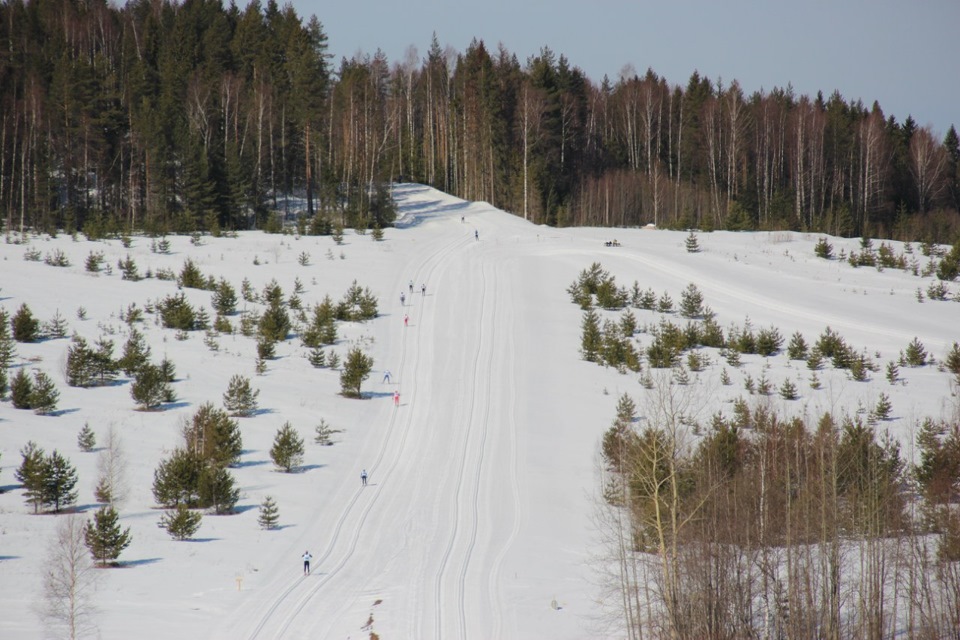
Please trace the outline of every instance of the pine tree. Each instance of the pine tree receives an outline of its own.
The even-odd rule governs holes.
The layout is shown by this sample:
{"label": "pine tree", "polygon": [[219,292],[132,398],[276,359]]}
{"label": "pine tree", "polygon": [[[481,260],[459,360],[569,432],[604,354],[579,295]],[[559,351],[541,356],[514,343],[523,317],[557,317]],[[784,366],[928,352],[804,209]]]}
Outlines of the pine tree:
{"label": "pine tree", "polygon": [[93,430],[90,428],[89,423],[85,423],[78,435],[77,442],[80,449],[84,452],[90,452],[96,447],[96,439]]}
{"label": "pine tree", "polygon": [[227,412],[232,416],[247,417],[253,414],[257,410],[258,406],[257,399],[260,391],[252,389],[249,379],[236,373],[231,379],[228,384],[228,388],[223,397],[224,406]]}
{"label": "pine tree", "polygon": [[93,557],[101,566],[106,566],[116,560],[131,541],[130,527],[121,530],[118,513],[110,506],[103,506],[95,513],[93,522],[88,521],[85,534],[85,542]]}
{"label": "pine tree", "polygon": [[155,409],[170,398],[172,393],[160,368],[152,363],[144,363],[136,373],[130,390],[131,396],[137,406],[138,410],[147,411]]}
{"label": "pine tree", "polygon": [[323,368],[326,363],[325,352],[319,345],[312,348],[308,357],[308,359],[311,365],[316,368]]}
{"label": "pine tree", "polygon": [[333,370],[337,370],[340,364],[340,358],[339,354],[332,350],[331,350],[327,359],[327,366]]}
{"label": "pine tree", "polygon": [[806,360],[808,355],[808,347],[801,333],[798,331],[793,334],[789,343],[787,351],[789,359],[794,360]]}
{"label": "pine tree", "polygon": [[212,304],[217,314],[221,316],[228,316],[236,311],[237,299],[236,293],[232,286],[222,277],[213,291]]}
{"label": "pine tree", "polygon": [[232,512],[240,496],[240,491],[232,474],[224,467],[214,464],[207,464],[202,469],[199,477],[197,490],[200,504],[206,508],[212,508],[217,515],[221,515]]}
{"label": "pine tree", "polygon": [[167,511],[161,516],[158,526],[164,529],[174,539],[180,541],[191,539],[200,528],[202,521],[202,514],[199,512],[192,511],[184,505],[180,504],[173,510]]}
{"label": "pine tree", "polygon": [[258,523],[261,528],[267,530],[272,530],[278,528],[279,518],[279,512],[278,507],[274,499],[270,496],[266,496],[260,506],[258,518]]}
{"label": "pine tree", "polygon": [[957,377],[957,380],[960,381],[960,343],[954,342],[949,352],[943,361],[946,368]]}
{"label": "pine tree", "polygon": [[49,415],[55,411],[59,400],[59,394],[51,378],[44,371],[36,370],[34,373],[34,379],[30,396],[30,406],[37,415]]}
{"label": "pine tree", "polygon": [[20,368],[14,375],[10,383],[11,399],[13,406],[18,409],[32,409],[33,383],[29,376],[24,368]]}
{"label": "pine tree", "polygon": [[0,370],[5,370],[12,365],[16,352],[15,340],[13,338],[11,332],[11,322],[10,317],[6,310],[0,308]]}
{"label": "pine tree", "polygon": [[358,347],[354,347],[348,352],[340,378],[342,394],[346,397],[362,398],[361,389],[362,383],[368,378],[374,363],[373,358],[367,355]]}
{"label": "pine tree", "polygon": [[46,457],[43,449],[39,447],[32,441],[28,441],[20,451],[22,459],[21,464],[15,472],[15,478],[24,486],[24,496],[27,503],[32,505],[35,513],[39,513],[40,509],[43,504],[44,492],[43,493],[46,477]]}
{"label": "pine tree", "polygon": [[815,247],[815,256],[825,259],[831,259],[833,255],[832,253],[833,247],[827,240],[825,237],[820,237]]}
{"label": "pine tree", "polygon": [[899,367],[895,361],[889,361],[886,366],[886,377],[887,381],[891,384],[896,384],[900,380],[899,375]]}
{"label": "pine tree", "polygon": [[783,399],[788,400],[796,400],[798,396],[796,385],[789,379],[785,379],[780,388],[780,394]]}
{"label": "pine tree", "polygon": [[289,422],[285,422],[283,426],[277,431],[270,453],[271,458],[277,468],[289,474],[302,463],[305,450],[303,440]]}
{"label": "pine tree", "polygon": [[274,359],[276,355],[275,343],[272,339],[262,336],[257,341],[257,358],[263,360]]}
{"label": "pine tree", "polygon": [[40,337],[40,323],[33,315],[26,303],[22,303],[18,310],[12,318],[12,334],[14,339],[18,342],[29,343],[36,342]]}
{"label": "pine tree", "polygon": [[178,284],[182,287],[187,288],[202,289],[206,289],[206,281],[200,270],[190,258],[187,258],[182,268],[178,278]]}
{"label": "pine tree", "polygon": [[74,335],[72,343],[67,349],[66,366],[66,381],[69,386],[78,387],[88,387],[93,385],[94,379],[93,367],[94,353],[89,347],[85,339],[78,335]]}
{"label": "pine tree", "polygon": [[603,342],[603,337],[600,325],[600,320],[599,316],[595,310],[589,309],[583,313],[581,324],[581,355],[583,359],[589,362],[598,362],[600,358]]}
{"label": "pine tree", "polygon": [[78,477],[75,467],[64,457],[55,450],[45,460],[43,490],[43,503],[48,506],[52,506],[55,513],[59,513],[61,507],[76,503],[77,495],[74,489],[78,481]]}
{"label": "pine tree", "polygon": [[223,410],[215,408],[212,403],[204,403],[197,411],[192,418],[190,423],[184,427],[184,435],[187,448],[203,459],[216,466],[224,467],[238,464],[242,450],[242,439],[238,424]]}
{"label": "pine tree", "polygon": [[917,367],[924,366],[927,361],[927,354],[925,349],[919,338],[915,337],[907,347],[905,354],[906,363],[912,367]]}
{"label": "pine tree", "polygon": [[703,296],[695,284],[690,283],[681,294],[680,313],[684,318],[697,318],[703,316]]}
{"label": "pine tree", "polygon": [[687,252],[694,253],[700,251],[700,248],[697,236],[695,232],[691,230],[685,241],[685,245]]}
{"label": "pine tree", "polygon": [[51,338],[60,339],[66,337],[68,330],[68,326],[65,318],[60,314],[59,310],[56,310],[54,317],[47,323],[46,332]]}
{"label": "pine tree", "polygon": [[198,503],[199,497],[199,481],[204,465],[202,460],[191,452],[183,449],[175,449],[168,459],[161,460],[154,472],[154,480],[152,490],[154,498],[158,504],[164,507],[173,507],[181,504],[192,506]]}
{"label": "pine tree", "polygon": [[131,329],[127,340],[124,346],[122,355],[118,363],[122,371],[128,376],[134,376],[139,369],[145,364],[149,362],[150,352],[150,348],[146,343],[142,334],[135,329]]}
{"label": "pine tree", "polygon": [[331,438],[332,434],[340,432],[332,428],[325,419],[321,419],[319,423],[315,428],[315,437],[314,439],[315,443],[325,446],[329,446],[333,444]]}

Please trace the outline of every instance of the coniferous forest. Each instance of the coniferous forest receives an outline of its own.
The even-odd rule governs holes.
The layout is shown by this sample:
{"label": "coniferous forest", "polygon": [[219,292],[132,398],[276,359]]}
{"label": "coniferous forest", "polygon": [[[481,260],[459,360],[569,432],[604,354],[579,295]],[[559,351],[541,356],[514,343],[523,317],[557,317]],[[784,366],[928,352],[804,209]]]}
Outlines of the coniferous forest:
{"label": "coniferous forest", "polygon": [[835,234],[952,242],[960,226],[960,141],[952,125],[942,139],[908,117],[903,122],[841,95],[795,95],[790,88],[746,94],[736,81],[726,85],[693,73],[685,83],[660,77],[653,70],[595,82],[563,55],[546,48],[524,62],[502,47],[495,51],[476,40],[463,53],[443,49],[435,36],[424,55],[391,62],[381,53],[333,61],[320,19],[299,17],[291,7],[255,0],[243,9],[214,0],[135,0],[119,7],[101,0],[12,0],[0,6],[0,213],[8,229],[77,230],[93,236],[123,231],[184,232],[265,228],[283,214],[305,214],[315,232],[329,232],[334,226],[377,227],[391,222],[386,183],[397,180],[422,182],[470,200],[482,200],[535,222],[553,225],[640,225],[710,229],[799,229]]}

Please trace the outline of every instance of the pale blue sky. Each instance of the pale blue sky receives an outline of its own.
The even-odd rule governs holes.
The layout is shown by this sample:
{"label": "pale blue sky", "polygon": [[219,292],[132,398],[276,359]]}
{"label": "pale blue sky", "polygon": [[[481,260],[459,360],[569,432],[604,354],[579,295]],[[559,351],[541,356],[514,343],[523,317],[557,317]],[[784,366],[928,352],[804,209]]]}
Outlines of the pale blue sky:
{"label": "pale blue sky", "polygon": [[814,96],[819,89],[827,96],[838,88],[846,100],[861,98],[868,107],[877,99],[887,116],[894,115],[900,123],[911,113],[920,126],[930,125],[940,140],[951,123],[960,127],[960,0],[814,0],[788,3],[756,0],[625,1],[621,0],[477,0],[473,2],[429,0],[293,0],[293,5],[304,20],[314,13],[323,25],[337,66],[341,57],[383,50],[391,62],[402,62],[411,44],[423,58],[435,31],[441,46],[464,52],[473,37],[483,40],[492,52],[502,43],[523,62],[545,45],[565,57],[598,84],[605,73],[614,81],[628,63],[642,74],[649,67],[672,83],[685,85],[694,69],[711,79],[738,80],[746,93],[792,83],[796,93]]}

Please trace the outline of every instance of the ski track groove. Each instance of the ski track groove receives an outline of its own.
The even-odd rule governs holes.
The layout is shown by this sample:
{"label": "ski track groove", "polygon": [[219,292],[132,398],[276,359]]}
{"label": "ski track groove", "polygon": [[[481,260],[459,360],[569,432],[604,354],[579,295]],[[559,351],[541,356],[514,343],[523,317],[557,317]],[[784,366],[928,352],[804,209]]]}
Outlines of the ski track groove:
{"label": "ski track groove", "polygon": [[521,500],[518,473],[518,452],[516,410],[516,368],[518,364],[515,348],[515,331],[510,327],[506,327],[507,340],[506,351],[510,359],[507,371],[506,387],[509,391],[509,407],[507,415],[508,424],[509,460],[509,475],[512,503],[512,511],[513,521],[511,530],[493,561],[492,569],[488,575],[488,594],[492,609],[492,638],[502,638],[503,616],[502,590],[498,587],[506,555],[519,534],[520,528]]}
{"label": "ski track groove", "polygon": [[[442,583],[455,546],[460,534],[461,516],[461,495],[463,491],[464,479],[471,436],[474,430],[475,422],[473,418],[478,394],[472,393],[468,413],[471,417],[464,435],[455,490],[453,528],[435,576],[435,615],[434,638],[443,638],[442,621]],[[464,578],[476,536],[477,495],[475,490],[473,507],[474,517],[472,540],[468,546],[466,557],[462,560],[457,592],[458,627],[461,639],[465,634],[465,613]],[[486,334],[482,329],[484,324],[481,320],[478,345],[474,357],[474,390],[478,388],[479,382],[486,377],[479,375]],[[480,318],[486,313],[487,283],[484,265],[481,259],[480,272],[481,283]],[[477,466],[478,479],[482,464],[482,449]],[[486,424],[480,425],[484,431],[483,438],[485,439]]]}
{"label": "ski track groove", "polygon": [[[316,595],[346,564],[354,552],[365,521],[382,492],[375,491],[373,496],[362,510],[358,522],[353,531],[348,551],[341,557],[340,561],[301,596],[292,611],[274,635],[277,639],[284,635],[306,606]],[[345,524],[363,492],[362,488],[355,492],[342,511],[327,546],[316,562],[317,570],[331,556],[338,543]],[[261,617],[248,638],[252,640],[259,638],[267,624],[300,584],[299,579],[285,588]],[[456,239],[436,251],[420,265],[416,273],[420,274],[429,265],[426,273],[431,274],[442,264],[443,259],[461,245],[467,244],[466,239]],[[392,411],[386,432],[387,436],[383,441],[374,464],[369,467],[372,475],[380,466],[395,435],[396,431],[393,426],[397,419],[397,411]],[[397,450],[402,451],[409,433],[409,419],[403,430]],[[402,371],[406,360],[407,340],[402,340],[400,364],[399,371]],[[385,483],[398,462],[395,457],[388,469],[381,476]],[[415,374],[419,358],[415,357],[413,368]],[[418,322],[417,334],[421,324]],[[414,374],[411,379],[417,379]],[[422,317],[422,304],[420,311]]]}

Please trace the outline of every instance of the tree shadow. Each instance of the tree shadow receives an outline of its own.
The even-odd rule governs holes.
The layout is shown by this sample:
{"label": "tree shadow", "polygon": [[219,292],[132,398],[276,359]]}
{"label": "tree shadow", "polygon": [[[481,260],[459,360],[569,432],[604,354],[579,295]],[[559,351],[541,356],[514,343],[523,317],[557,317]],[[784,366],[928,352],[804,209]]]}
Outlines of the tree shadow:
{"label": "tree shadow", "polygon": [[243,468],[263,465],[269,462],[266,460],[254,460],[250,461],[242,461],[232,466],[232,468]]}
{"label": "tree shadow", "polygon": [[18,560],[22,558],[21,556],[4,555],[0,555],[0,562],[2,562],[12,560]]}
{"label": "tree shadow", "polygon": [[144,558],[146,559],[133,560],[125,561],[117,563],[115,566],[122,568],[130,568],[152,564],[160,562],[163,558]]}
{"label": "tree shadow", "polygon": [[239,505],[234,507],[231,513],[234,514],[239,514],[259,508],[259,505],[254,505]]}
{"label": "tree shadow", "polygon": [[326,467],[328,465],[318,464],[310,464],[308,465],[302,465],[297,468],[293,473],[304,473],[309,471]]}
{"label": "tree shadow", "polygon": [[159,410],[163,411],[181,408],[189,407],[191,403],[183,401],[178,401],[174,402],[168,403],[163,403],[159,409]]}
{"label": "tree shadow", "polygon": [[72,408],[68,409],[62,409],[50,412],[48,415],[52,417],[58,417],[69,414],[78,412],[81,409],[77,408]]}
{"label": "tree shadow", "polygon": [[194,543],[204,543],[216,541],[220,540],[220,538],[188,538],[190,539],[183,540],[183,542]]}

